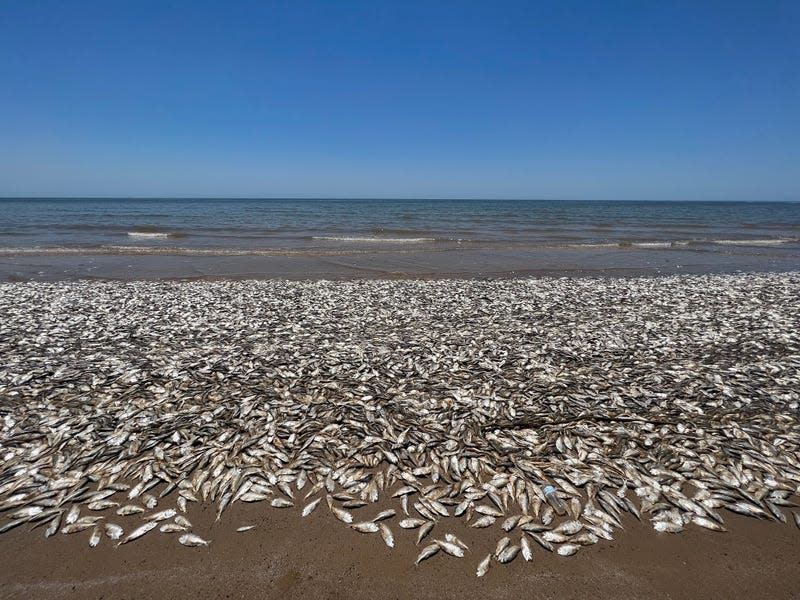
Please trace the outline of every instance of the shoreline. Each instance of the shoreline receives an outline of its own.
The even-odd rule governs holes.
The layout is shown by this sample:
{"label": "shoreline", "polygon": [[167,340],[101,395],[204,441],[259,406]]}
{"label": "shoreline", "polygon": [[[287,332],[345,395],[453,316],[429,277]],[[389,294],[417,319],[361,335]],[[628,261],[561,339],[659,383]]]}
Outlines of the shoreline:
{"label": "shoreline", "polygon": [[207,279],[281,279],[304,280],[376,278],[448,278],[517,277],[560,274],[635,275],[655,275],[794,271],[800,269],[800,247],[751,247],[739,245],[719,245],[712,250],[681,247],[650,247],[546,248],[409,250],[344,250],[327,253],[285,253],[177,254],[166,252],[139,254],[95,254],[86,250],[63,254],[31,253],[0,255],[0,281],[50,281],[92,279],[112,280]]}
{"label": "shoreline", "polygon": [[[800,511],[800,379],[800,270],[786,273],[612,278],[421,279],[38,282],[0,285],[3,334],[0,338],[0,528],[0,549],[7,558],[0,580],[0,597],[347,597],[539,597],[792,598],[800,584],[800,532],[793,521]],[[128,535],[151,518],[153,530],[119,548],[106,524],[115,523]],[[568,514],[555,515],[544,492],[554,484]],[[211,545],[187,549],[177,539],[190,532]],[[486,554],[496,554],[483,578],[475,570]],[[499,559],[502,543],[517,550],[507,565]],[[434,555],[414,566],[421,549],[433,547]],[[450,534],[466,548],[446,546]],[[418,519],[409,530],[399,521]]]}

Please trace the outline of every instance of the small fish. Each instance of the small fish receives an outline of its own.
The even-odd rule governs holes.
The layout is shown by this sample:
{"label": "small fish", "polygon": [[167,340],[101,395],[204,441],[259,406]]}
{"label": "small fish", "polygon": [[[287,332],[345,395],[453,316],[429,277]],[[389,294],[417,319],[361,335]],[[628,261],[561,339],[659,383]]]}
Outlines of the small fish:
{"label": "small fish", "polygon": [[401,528],[408,529],[415,529],[423,525],[426,521],[421,519],[415,518],[408,518],[401,520],[398,524]]}
{"label": "small fish", "polygon": [[116,524],[110,523],[105,523],[104,527],[105,533],[109,538],[114,540],[119,539],[122,535],[124,531],[122,527]]}
{"label": "small fish", "polygon": [[65,518],[65,524],[69,525],[74,523],[77,521],[80,511],[79,505],[73,505],[67,514]]}
{"label": "small fish", "polygon": [[281,497],[277,497],[272,500],[270,504],[274,507],[279,508],[286,508],[294,506],[294,503],[290,500]]}
{"label": "small fish", "polygon": [[478,565],[476,573],[477,577],[481,577],[485,575],[488,571],[490,566],[492,554],[488,554]]}
{"label": "small fish", "polygon": [[373,522],[362,522],[360,523],[352,524],[351,528],[361,533],[374,533],[379,531],[379,525]]}
{"label": "small fish", "polygon": [[566,535],[572,535],[580,531],[583,527],[582,523],[578,521],[574,520],[569,520],[562,523],[552,530]]}
{"label": "small fish", "polygon": [[525,561],[528,562],[532,561],[533,555],[532,547],[527,537],[523,535],[520,540],[520,545],[522,554]]}
{"label": "small fish", "polygon": [[172,518],[177,514],[177,510],[171,508],[169,509],[163,510],[153,514],[143,517],[144,520],[153,521],[160,521]]}
{"label": "small fish", "polygon": [[508,546],[510,545],[511,541],[509,537],[502,537],[498,542],[494,553],[496,557]]}
{"label": "small fish", "polygon": [[141,513],[145,512],[145,508],[137,505],[126,505],[121,507],[116,510],[116,514],[122,516],[126,516],[134,514]]}
{"label": "small fish", "polygon": [[423,548],[417,557],[415,563],[416,566],[421,562],[433,556],[440,551],[440,547],[437,543],[433,543]]}
{"label": "small fish", "polygon": [[352,514],[344,510],[334,506],[331,506],[330,510],[334,515],[337,519],[347,524],[351,524],[353,522],[353,518]]}
{"label": "small fish", "polygon": [[53,519],[52,519],[45,531],[45,537],[51,537],[57,532],[60,525],[60,515],[58,515]]}
{"label": "small fish", "polygon": [[154,521],[151,521],[139,527],[130,533],[125,539],[121,541],[118,545],[126,544],[132,541],[141,537],[156,527],[157,527],[158,523]]}
{"label": "small fish", "polygon": [[161,533],[170,533],[183,532],[187,531],[187,528],[183,526],[176,523],[165,523],[158,528]]}
{"label": "small fish", "polygon": [[381,512],[373,518],[373,521],[376,522],[394,517],[396,515],[396,511],[392,509],[388,509]]}
{"label": "small fish", "polygon": [[677,533],[683,530],[682,526],[677,524],[670,521],[657,521],[653,523],[653,527],[657,532]]}
{"label": "small fish", "polygon": [[713,531],[720,532],[726,532],[727,530],[716,522],[704,517],[701,517],[696,515],[692,518],[692,522],[700,526]]}
{"label": "small fish", "polygon": [[450,555],[460,558],[464,557],[464,549],[458,545],[445,540],[434,540],[444,552]]}
{"label": "small fish", "polygon": [[94,511],[106,510],[106,509],[119,506],[119,503],[117,502],[106,500],[101,500],[88,503],[87,508]]}
{"label": "small fish", "polygon": [[529,532],[528,531],[528,535],[534,539],[541,547],[550,552],[553,552],[555,549],[553,545],[549,542],[543,539],[540,534]]}
{"label": "small fish", "polygon": [[734,512],[748,516],[762,517],[767,518],[767,514],[761,508],[745,502],[738,502],[736,503],[732,503],[725,505],[725,508]]}
{"label": "small fish", "polygon": [[490,526],[494,524],[496,520],[495,516],[487,515],[481,517],[471,524],[471,527],[478,528],[485,528]]}
{"label": "small fish", "polygon": [[541,537],[545,540],[552,543],[561,543],[566,542],[570,537],[562,533],[554,531],[547,531],[542,533]]}
{"label": "small fish", "polygon": [[463,549],[468,550],[469,548],[465,543],[458,538],[458,537],[451,533],[445,533],[445,539],[449,542],[455,544],[462,547]]}
{"label": "small fish", "polygon": [[509,532],[515,528],[518,524],[520,520],[521,515],[516,515],[507,518],[503,523],[502,527],[504,531]]}
{"label": "small fish", "polygon": [[474,511],[480,514],[495,517],[503,517],[503,512],[493,507],[486,505],[479,505],[474,508]]}
{"label": "small fish", "polygon": [[101,539],[101,532],[99,527],[95,526],[91,534],[89,539],[89,543],[90,547],[96,547],[99,543]]}
{"label": "small fish", "polygon": [[175,517],[174,522],[189,529],[192,529],[192,525],[190,521],[185,517],[181,515],[179,515]]}
{"label": "small fish", "polygon": [[499,553],[497,557],[498,561],[504,564],[512,562],[520,552],[520,546],[514,545],[510,545],[505,548]]}
{"label": "small fish", "polygon": [[195,547],[198,546],[208,546],[210,543],[210,541],[204,539],[194,534],[190,533],[186,533],[179,537],[179,543],[185,546]]}
{"label": "small fish", "polygon": [[420,527],[417,538],[416,542],[417,546],[432,530],[434,526],[434,522],[428,520],[425,524]]}
{"label": "small fish", "polygon": [[242,526],[236,529],[237,532],[247,532],[257,527],[254,525],[248,525],[246,526]]}
{"label": "small fish", "polygon": [[800,528],[800,515],[797,511],[793,511],[792,514],[794,520],[797,527]]}
{"label": "small fish", "polygon": [[577,553],[581,546],[576,544],[564,544],[558,548],[557,553],[562,556],[571,556]]}
{"label": "small fish", "polygon": [[312,513],[316,508],[319,504],[323,498],[318,498],[307,504],[303,509],[301,515],[305,517]]}
{"label": "small fish", "polygon": [[380,523],[379,525],[381,536],[384,541],[388,547],[393,548],[395,543],[394,537],[392,532],[390,528],[384,523]]}

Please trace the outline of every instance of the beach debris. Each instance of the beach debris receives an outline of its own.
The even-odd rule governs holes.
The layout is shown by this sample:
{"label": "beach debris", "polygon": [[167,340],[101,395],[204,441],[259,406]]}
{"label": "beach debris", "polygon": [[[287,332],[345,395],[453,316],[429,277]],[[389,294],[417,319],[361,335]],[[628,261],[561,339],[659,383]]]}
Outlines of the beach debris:
{"label": "beach debris", "polygon": [[[409,281],[295,282],[285,281],[17,283],[0,286],[0,532],[42,526],[46,537],[89,531],[89,545],[99,545],[103,533],[123,545],[154,530],[178,534],[181,545],[207,545],[183,513],[211,504],[220,520],[236,502],[261,503],[305,517],[325,498],[332,517],[365,534],[377,533],[388,547],[425,540],[457,521],[468,527],[475,552],[495,551],[479,563],[476,575],[485,576],[491,562],[534,561],[534,550],[571,556],[583,548],[615,538],[628,514],[661,532],[678,533],[692,525],[724,533],[726,511],[800,527],[797,493],[800,481],[800,273],[779,273],[611,279],[544,278],[485,281]],[[449,532],[421,548],[416,565],[439,552],[461,558],[469,549]],[[399,514],[397,535],[388,527]]]}
{"label": "beach debris", "polygon": [[478,565],[476,573],[477,577],[481,577],[485,575],[488,571],[491,563],[492,554],[487,554],[486,556]]}
{"label": "beach debris", "polygon": [[179,543],[185,546],[208,546],[210,543],[210,541],[204,539],[194,534],[190,533],[186,533],[179,537]]}

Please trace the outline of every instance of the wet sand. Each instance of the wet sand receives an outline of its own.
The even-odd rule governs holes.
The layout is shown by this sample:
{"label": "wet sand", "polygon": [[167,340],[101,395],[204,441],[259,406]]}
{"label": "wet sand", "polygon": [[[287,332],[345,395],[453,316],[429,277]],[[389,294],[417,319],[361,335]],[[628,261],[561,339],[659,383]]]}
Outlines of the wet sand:
{"label": "wet sand", "polygon": [[[494,565],[482,579],[475,578],[475,566],[489,549],[484,534],[453,519],[451,530],[472,548],[462,560],[440,553],[415,568],[412,564],[419,548],[413,544],[414,533],[395,528],[398,546],[389,550],[376,535],[363,535],[343,527],[325,511],[318,511],[301,520],[295,512],[237,503],[214,525],[214,509],[208,506],[189,513],[197,532],[213,540],[208,548],[186,548],[178,545],[176,535],[152,534],[117,549],[105,538],[96,549],[88,548],[85,535],[60,535],[46,541],[40,529],[32,534],[22,527],[1,536],[0,598],[64,598],[77,599],[280,598],[337,599],[360,598],[531,598],[556,599],[609,598],[644,599],[653,598],[788,599],[800,597],[800,534],[793,524],[767,523],[725,512],[728,533],[710,533],[694,526],[679,534],[659,534],[628,516],[619,539],[590,547],[567,559],[536,548],[533,561],[526,564],[520,557],[509,565]],[[248,523],[258,527],[240,534],[234,528]]]}
{"label": "wet sand", "polygon": [[324,253],[282,253],[276,250],[261,254],[238,254],[233,250],[214,252],[200,255],[161,248],[157,254],[138,254],[132,251],[117,253],[97,253],[76,250],[68,254],[39,253],[32,249],[23,253],[0,252],[0,281],[50,281],[84,279],[103,279],[126,280],[159,279],[275,278],[290,279],[435,278],[509,277],[555,275],[580,276],[617,276],[790,271],[800,268],[800,245],[792,244],[769,247],[709,244],[701,247],[684,248],[556,247],[427,250],[343,251]]}

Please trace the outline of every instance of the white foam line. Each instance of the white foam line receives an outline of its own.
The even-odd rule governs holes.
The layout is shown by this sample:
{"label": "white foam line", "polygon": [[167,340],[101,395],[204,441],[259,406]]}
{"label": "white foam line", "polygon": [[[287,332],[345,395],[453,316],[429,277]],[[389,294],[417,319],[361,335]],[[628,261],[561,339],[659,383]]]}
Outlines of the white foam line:
{"label": "white foam line", "polygon": [[171,234],[164,232],[137,232],[127,232],[127,235],[131,237],[146,238],[168,238]]}
{"label": "white foam line", "polygon": [[777,245],[793,241],[795,240],[784,238],[778,239],[763,239],[741,240],[716,240],[712,243],[723,245]]}
{"label": "white foam line", "polygon": [[411,243],[432,242],[436,239],[423,237],[417,238],[388,238],[370,237],[322,236],[312,236],[313,240],[345,242],[376,243]]}

